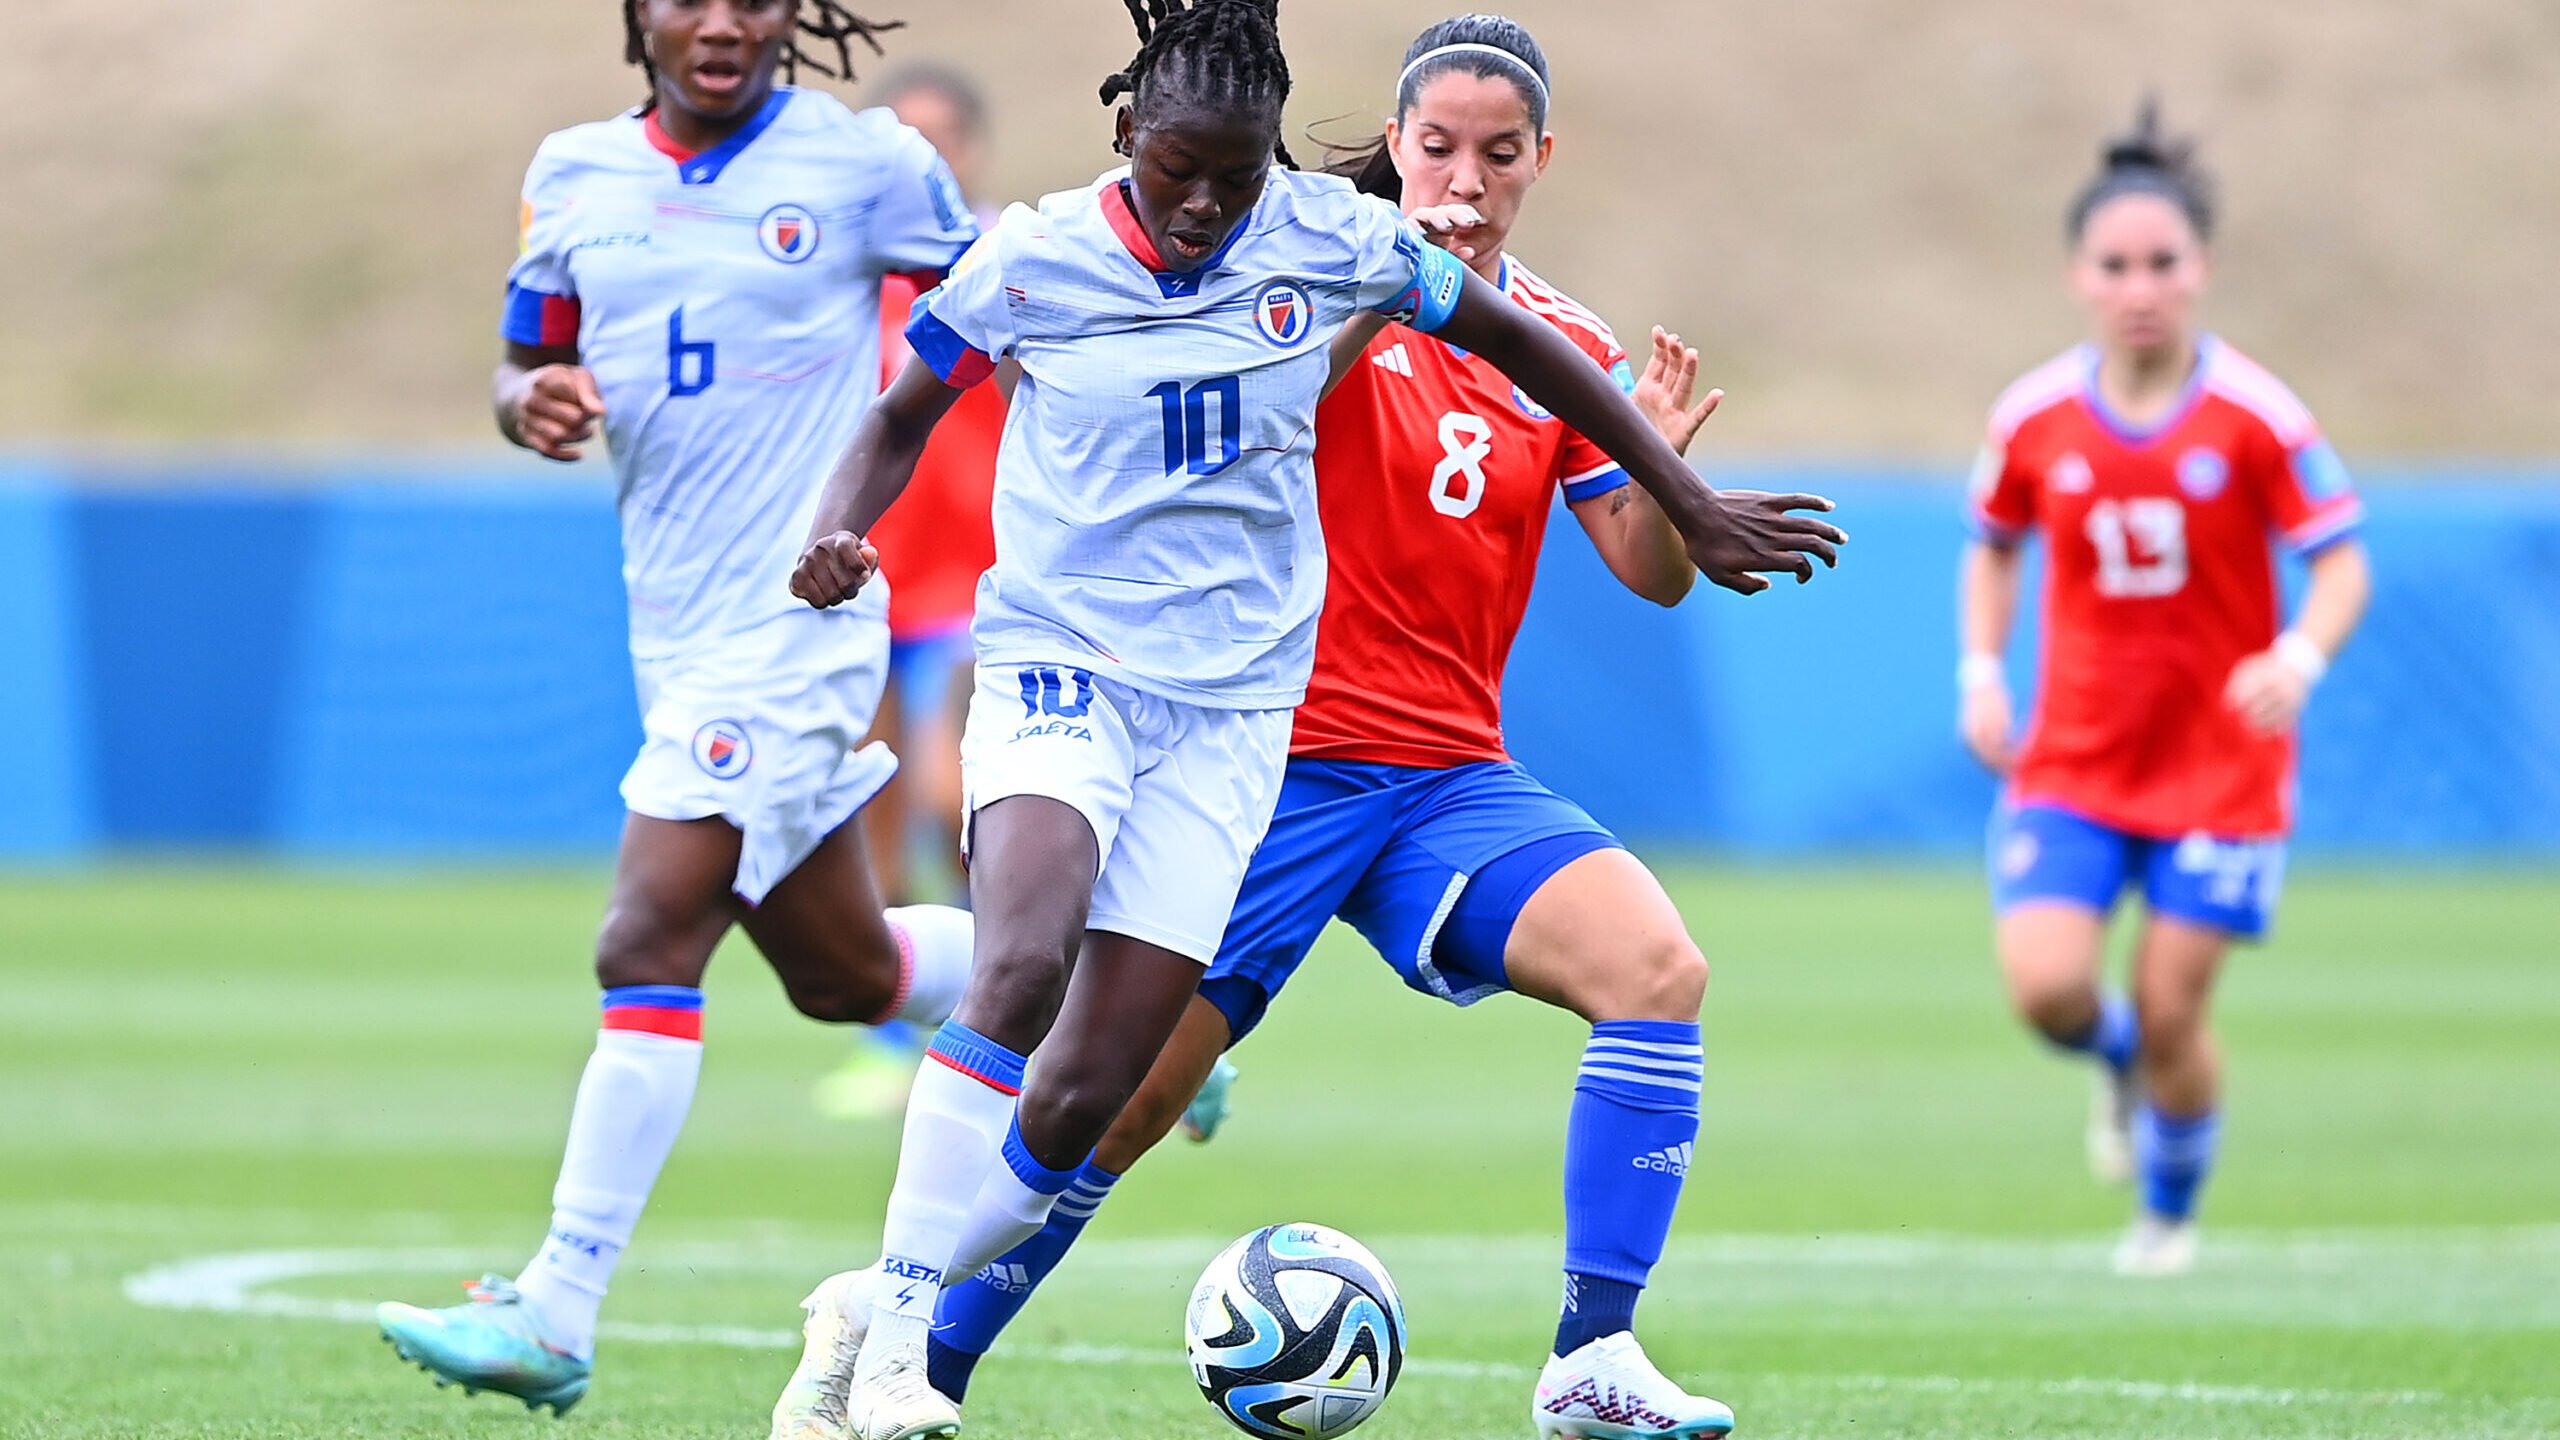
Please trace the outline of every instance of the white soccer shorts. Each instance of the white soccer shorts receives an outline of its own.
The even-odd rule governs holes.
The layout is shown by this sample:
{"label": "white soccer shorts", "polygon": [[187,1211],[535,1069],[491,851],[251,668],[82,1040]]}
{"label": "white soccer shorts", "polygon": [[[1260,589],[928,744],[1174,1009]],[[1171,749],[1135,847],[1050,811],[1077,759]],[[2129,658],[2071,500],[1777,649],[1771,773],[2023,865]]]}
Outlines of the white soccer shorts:
{"label": "white soccer shorts", "polygon": [[742,850],[733,890],[750,905],[761,900],[893,777],[898,761],[883,743],[864,745],[883,692],[889,649],[884,597],[866,591],[859,601],[838,610],[789,612],[702,653],[669,660],[634,661],[646,738],[620,789],[631,812],[672,821],[724,816],[742,832]]}
{"label": "white soccer shorts", "polygon": [[979,667],[962,745],[963,779],[970,813],[1004,798],[1036,794],[1071,805],[1092,825],[1102,857],[1088,916],[1088,928],[1134,937],[1205,964],[1215,956],[1247,866],[1270,823],[1285,769],[1293,710],[1226,710],[1172,701],[1064,664],[1005,664]]}

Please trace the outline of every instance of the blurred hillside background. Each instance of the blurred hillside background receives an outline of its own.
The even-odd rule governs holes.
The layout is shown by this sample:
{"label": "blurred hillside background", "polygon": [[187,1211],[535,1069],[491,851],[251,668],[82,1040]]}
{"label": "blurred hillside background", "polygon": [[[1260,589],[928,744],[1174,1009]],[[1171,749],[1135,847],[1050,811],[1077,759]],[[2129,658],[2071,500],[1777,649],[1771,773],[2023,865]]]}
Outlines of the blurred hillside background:
{"label": "blurred hillside background", "polygon": [[[1959,457],[2002,383],[2079,332],[2059,284],[2059,209],[2146,85],[2162,90],[2173,125],[2200,133],[2228,198],[2215,326],[2294,383],[2350,453],[2541,454],[2560,449],[2560,12],[2550,0],[2326,0],[2321,5],[1850,0],[1804,5],[1519,0],[1507,7],[1548,45],[1556,74],[1557,160],[1516,248],[1625,331],[1662,320],[1702,344],[1733,401],[1713,425],[1712,449]],[[522,169],[541,134],[637,101],[613,0],[129,1],[22,8],[0,61],[0,84],[32,126],[0,213],[0,442],[17,448],[491,446],[484,391]],[[1127,17],[1109,0],[869,1],[909,21],[890,58],[948,57],[983,75],[995,95],[997,193],[1019,199],[1086,179],[1111,161],[1095,85],[1134,48]],[[1404,44],[1439,8],[1358,0],[1289,0],[1282,17],[1298,81],[1290,125],[1354,137],[1378,123]]]}

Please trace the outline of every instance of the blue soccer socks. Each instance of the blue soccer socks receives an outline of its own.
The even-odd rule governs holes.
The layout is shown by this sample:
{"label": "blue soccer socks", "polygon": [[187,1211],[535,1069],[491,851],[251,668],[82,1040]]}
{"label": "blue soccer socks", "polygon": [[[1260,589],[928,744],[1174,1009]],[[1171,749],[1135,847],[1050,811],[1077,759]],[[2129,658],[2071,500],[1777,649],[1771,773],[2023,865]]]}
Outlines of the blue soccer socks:
{"label": "blue soccer socks", "polygon": [[1566,1299],[1554,1353],[1567,1355],[1594,1339],[1631,1328],[1635,1302],[1661,1254],[1695,1150],[1703,1075],[1702,1029],[1694,1022],[1627,1020],[1595,1024],[1576,1083],[1565,1150]]}
{"label": "blue soccer socks", "polygon": [[2165,1220],[2180,1221],[2192,1218],[2200,1190],[2215,1161],[2220,1134],[2220,1118],[2217,1110],[2184,1117],[2163,1114],[2146,1101],[2136,1110],[2133,1128],[2134,1147],[2146,1211]]}
{"label": "blue soccer socks", "polygon": [[1089,1160],[1057,1197],[1044,1228],[965,1281],[944,1291],[928,1348],[929,1377],[934,1388],[956,1403],[963,1400],[975,1365],[1076,1241],[1119,1178]]}
{"label": "blue soccer socks", "polygon": [[2140,1025],[2134,1008],[2126,996],[2102,989],[2099,996],[2099,1014],[2081,1034],[2070,1038],[2053,1037],[2054,1043],[2066,1050],[2092,1056],[2120,1075],[2130,1069],[2138,1053],[2140,1041]]}

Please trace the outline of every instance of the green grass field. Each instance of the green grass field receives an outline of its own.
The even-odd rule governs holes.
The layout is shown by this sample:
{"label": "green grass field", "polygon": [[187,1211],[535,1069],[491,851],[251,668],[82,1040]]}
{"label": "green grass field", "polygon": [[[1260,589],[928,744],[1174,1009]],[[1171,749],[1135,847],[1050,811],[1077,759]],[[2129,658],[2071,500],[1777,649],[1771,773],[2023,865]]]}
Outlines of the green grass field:
{"label": "green grass field", "polygon": [[[1744,1436],[2518,1437],[2560,1435],[2560,884],[2547,874],[2484,879],[2308,873],[2295,881],[2277,943],[2241,957],[2224,990],[2232,1117],[2198,1275],[2120,1282],[2103,1261],[2128,1199],[2086,1180],[2078,1155],[2085,1082],[2006,1022],[1990,967],[1978,883],[1962,871],[1680,872],[1673,886],[1710,956],[1708,1114],[1678,1236],[1640,1316],[1655,1358],[1738,1409]],[[712,972],[707,1066],[692,1120],[609,1300],[597,1385],[567,1421],[438,1390],[393,1360],[363,1320],[380,1297],[443,1303],[484,1267],[512,1272],[541,1231],[568,1100],[594,1025],[584,954],[603,893],[600,875],[391,877],[155,870],[0,880],[0,980],[11,1003],[0,1078],[0,1436],[754,1436],[791,1361],[796,1299],[816,1276],[872,1258],[896,1129],[824,1123],[807,1104],[841,1037],[792,1017],[750,951],[736,948]],[[1229,1432],[1194,1395],[1178,1355],[1181,1299],[1198,1267],[1231,1235],[1275,1219],[1319,1219],[1369,1240],[1403,1285],[1414,1333],[1408,1376],[1367,1437],[1525,1437],[1528,1380],[1553,1324],[1560,1131],[1581,1036],[1571,1020],[1507,998],[1461,1014],[1406,993],[1339,930],[1240,1059],[1239,1115],[1212,1147],[1170,1146],[1135,1174],[980,1377],[968,1432],[977,1437],[1208,1437]]]}

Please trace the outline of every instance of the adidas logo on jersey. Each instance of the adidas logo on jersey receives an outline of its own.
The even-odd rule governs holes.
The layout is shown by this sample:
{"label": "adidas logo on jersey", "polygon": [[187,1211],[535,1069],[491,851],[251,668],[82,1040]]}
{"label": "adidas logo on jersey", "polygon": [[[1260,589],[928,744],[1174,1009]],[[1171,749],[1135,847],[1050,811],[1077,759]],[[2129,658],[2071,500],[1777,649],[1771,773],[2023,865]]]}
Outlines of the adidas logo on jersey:
{"label": "adidas logo on jersey", "polygon": [[1372,363],[1390,372],[1410,378],[1415,374],[1407,348],[1403,343],[1398,343],[1372,357]]}
{"label": "adidas logo on jersey", "polygon": [[1635,1169],[1683,1177],[1688,1173],[1694,1154],[1694,1142],[1684,1142],[1634,1158],[1632,1164]]}
{"label": "adidas logo on jersey", "polygon": [[1033,1277],[1024,1265],[999,1261],[991,1263],[979,1272],[977,1279],[1007,1294],[1027,1294],[1033,1287]]}

